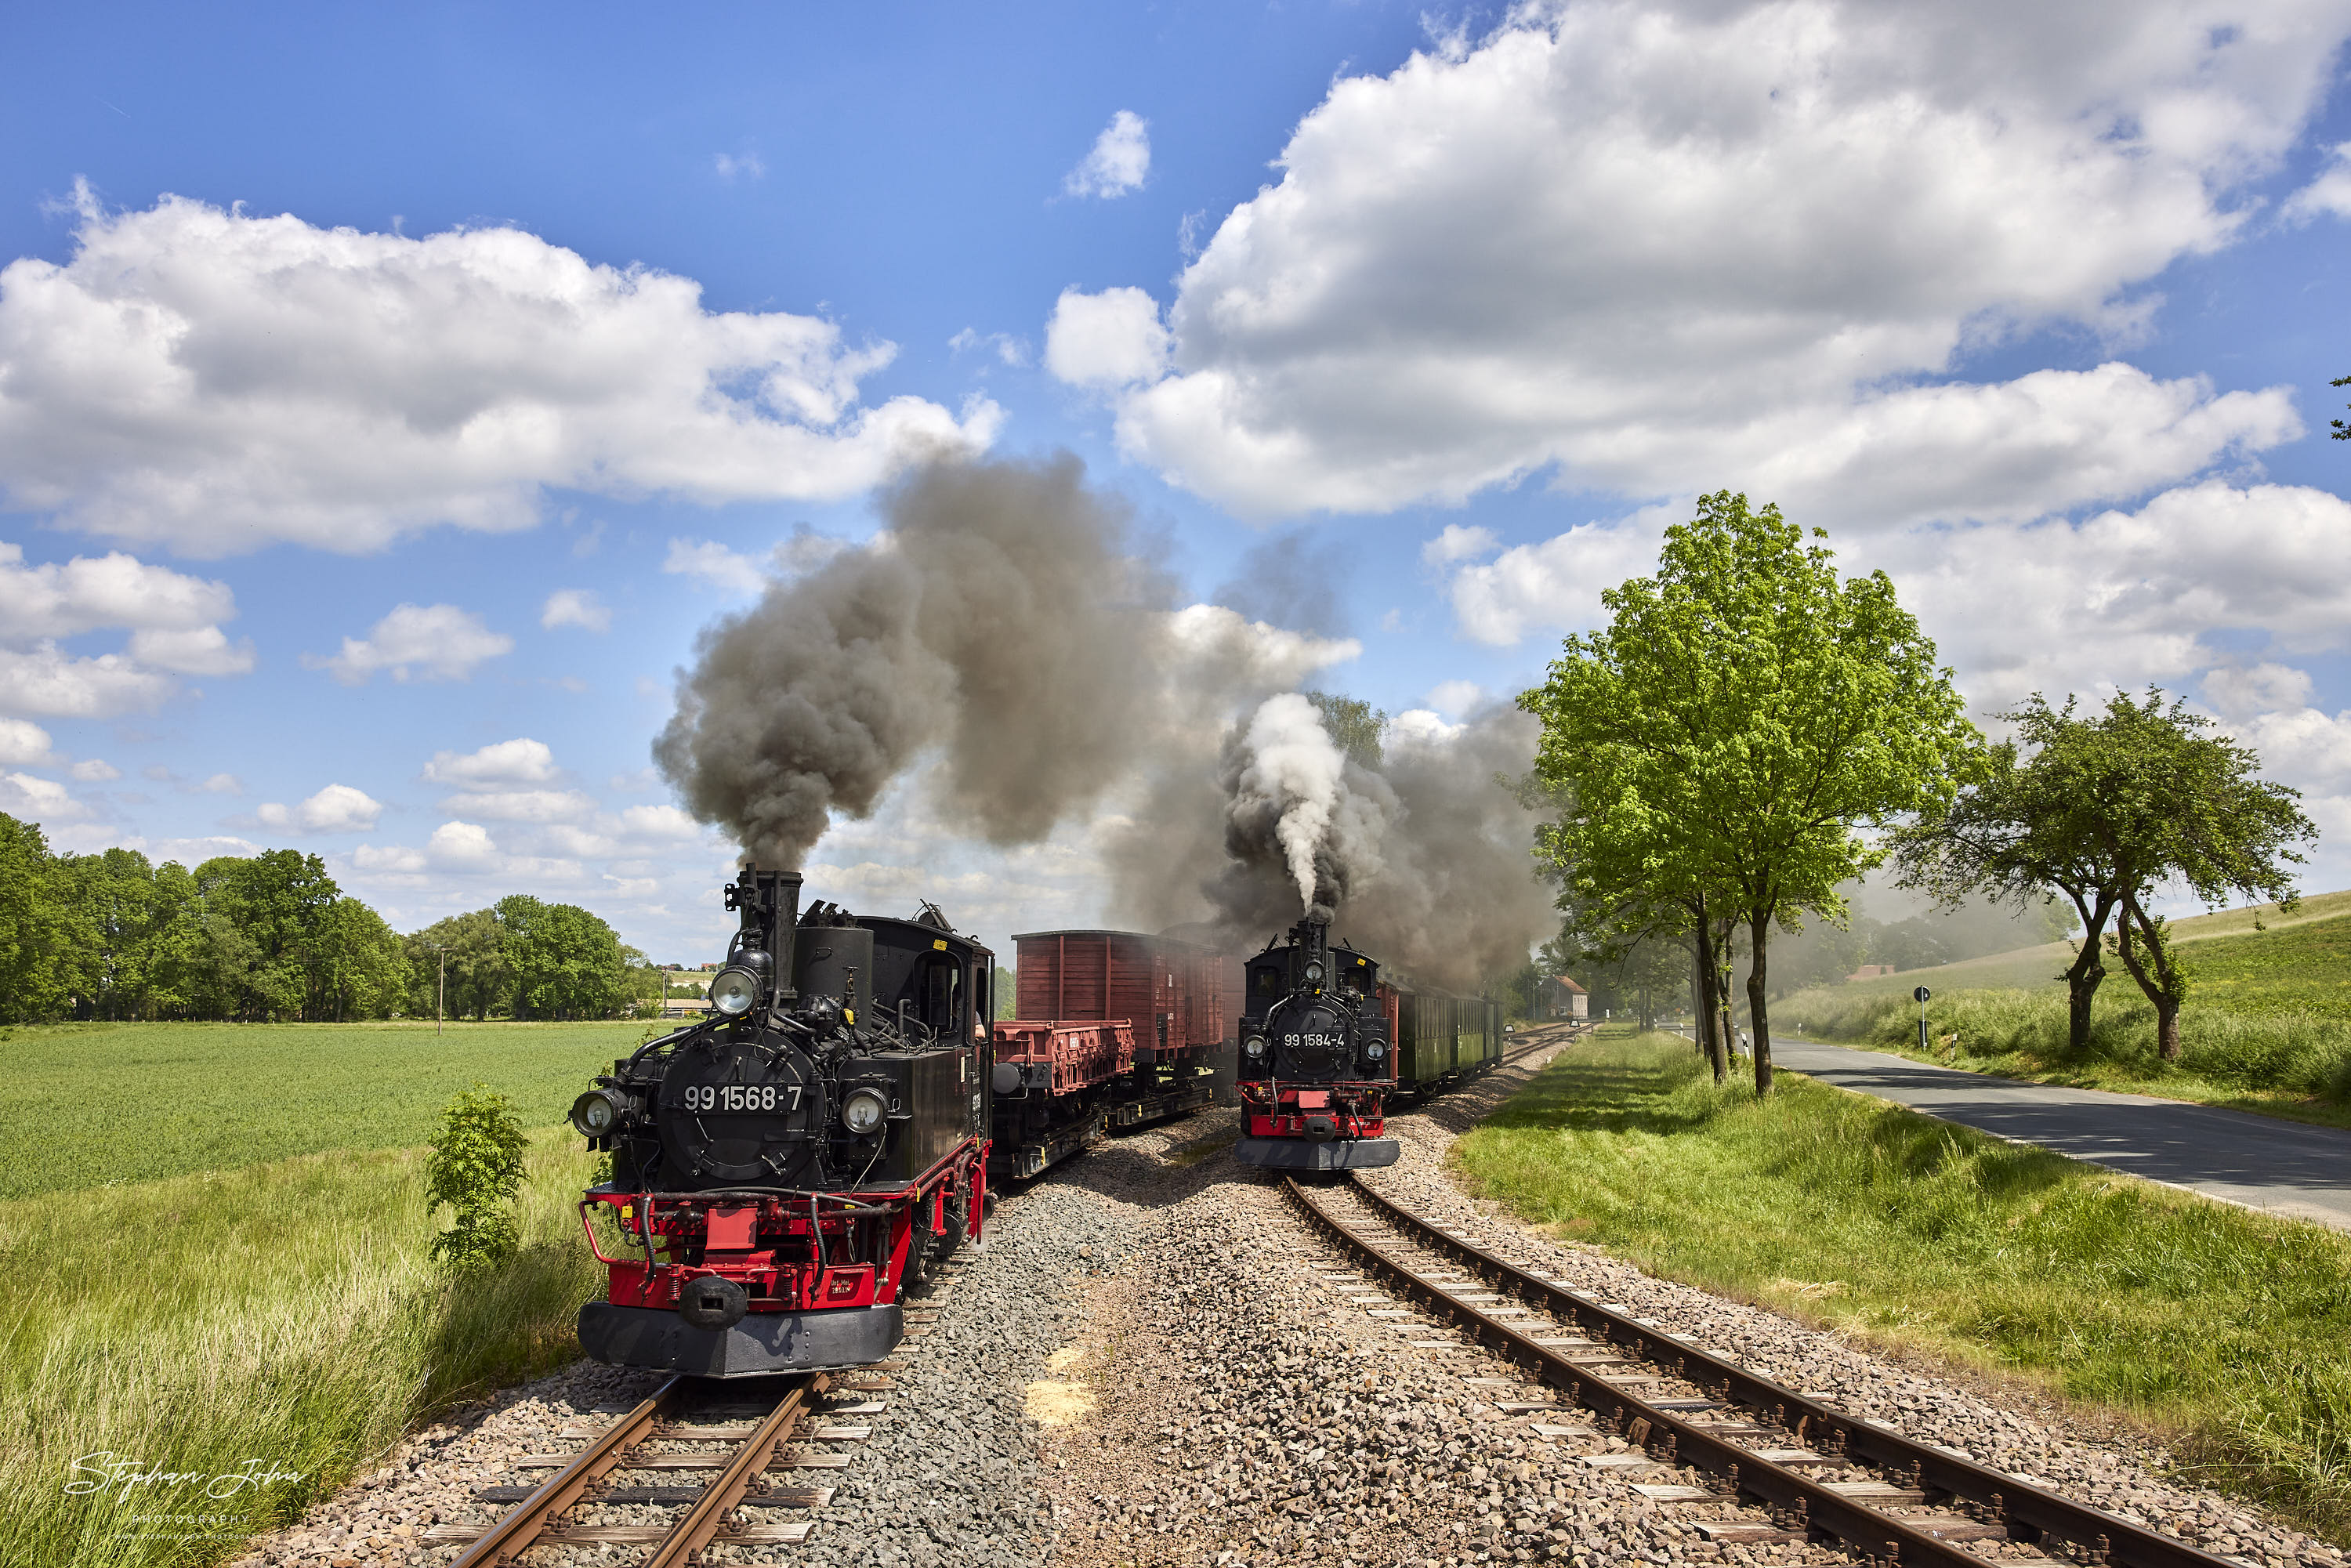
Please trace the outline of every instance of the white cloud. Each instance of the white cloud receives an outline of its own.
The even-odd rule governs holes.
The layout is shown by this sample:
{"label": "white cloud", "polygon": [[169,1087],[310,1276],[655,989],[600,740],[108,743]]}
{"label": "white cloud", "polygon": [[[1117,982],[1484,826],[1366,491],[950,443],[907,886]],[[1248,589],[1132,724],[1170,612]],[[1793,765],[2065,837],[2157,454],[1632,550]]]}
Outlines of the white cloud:
{"label": "white cloud", "polygon": [[1447,722],[1441,714],[1426,708],[1405,710],[1395,716],[1391,722],[1391,737],[1394,742],[1404,747],[1440,747],[1467,730],[1466,724]]}
{"label": "white cloud", "polygon": [[71,778],[81,782],[107,782],[121,778],[120,770],[101,758],[88,758],[74,764],[68,771]]}
{"label": "white cloud", "polygon": [[629,807],[620,814],[624,831],[634,838],[677,842],[700,839],[713,831],[696,822],[684,810],[673,805]]}
{"label": "white cloud", "polygon": [[246,786],[235,775],[219,771],[193,787],[193,792],[213,794],[241,795]]}
{"label": "white cloud", "polygon": [[[240,675],[254,667],[251,641],[232,645],[218,623],[237,614],[228,586],[150,565],[120,552],[37,566],[26,565],[21,546],[0,541],[0,710],[66,716],[104,716],[157,708],[180,690],[172,675]],[[123,653],[78,657],[59,648],[57,641],[120,628],[131,632]]]}
{"label": "white cloud", "polygon": [[2287,395],[2158,381],[2126,364],[2034,374],[2001,386],[1911,384],[1949,375],[1969,351],[2043,326],[2082,328],[2119,347],[2143,329],[2158,302],[2147,285],[2174,261],[2230,245],[2248,222],[2247,183],[2272,172],[2321,101],[2351,12],[2343,0],[2177,0],[2111,11],[1901,6],[1889,0],[1797,0],[1736,5],[1601,2],[1522,10],[1480,44],[1419,55],[1386,77],[1342,79],[1293,131],[1276,183],[1232,211],[1180,279],[1166,318],[1172,374],[1136,386],[1135,352],[1112,365],[1071,349],[1070,380],[1114,388],[1122,449],[1196,492],[1251,514],[1389,510],[1420,500],[1450,501],[1549,467],[1563,485],[1650,497],[1723,485],[1788,502],[1796,516],[1894,526],[1921,516],[2018,520],[2083,503],[2124,501],[2298,432]]}
{"label": "white cloud", "polygon": [[48,733],[37,726],[23,720],[0,718],[0,765],[41,766],[52,764],[57,760],[52,751],[52,740]]}
{"label": "white cloud", "polygon": [[2351,143],[2339,143],[2330,149],[2329,163],[2310,184],[2296,192],[2284,204],[2283,216],[2292,221],[2307,221],[2322,214],[2351,218]]}
{"label": "white cloud", "polygon": [[1090,295],[1071,287],[1061,294],[1047,326],[1045,364],[1051,375],[1067,383],[1105,389],[1152,381],[1163,373],[1168,359],[1170,336],[1160,321],[1157,303],[1142,288],[1123,286]]}
{"label": "white cloud", "polygon": [[1500,548],[1499,538],[1493,530],[1485,527],[1447,524],[1438,536],[1423,545],[1421,559],[1425,565],[1438,568],[1491,554]]}
{"label": "white cloud", "polygon": [[715,541],[697,541],[672,538],[662,569],[664,573],[696,577],[728,593],[747,597],[758,594],[765,588],[765,579],[755,560]]}
{"label": "white cloud", "polygon": [[437,751],[423,769],[423,778],[431,782],[470,787],[497,784],[545,783],[559,777],[549,747],[537,739],[519,737],[483,747],[471,754]]}
{"label": "white cloud", "polygon": [[2212,669],[2203,678],[2202,690],[2207,702],[2224,717],[2240,718],[2280,709],[2300,709],[2307,706],[2314,685],[2307,672],[2266,661],[2246,667],[2230,665]]}
{"label": "white cloud", "polygon": [[1485,564],[1458,565],[1447,588],[1458,624],[1470,639],[1492,645],[1514,644],[1533,629],[1592,624],[1599,613],[1601,591],[1653,568],[1661,522],[1646,514],[1615,525],[1582,525],[1543,542],[1512,547]]}
{"label": "white cloud", "polygon": [[371,831],[383,806],[355,787],[331,783],[303,801],[296,810],[296,820],[304,830],[315,832]]}
{"label": "white cloud", "polygon": [[476,664],[512,651],[513,638],[490,632],[476,614],[445,603],[426,607],[403,602],[376,623],[367,639],[344,638],[340,653],[327,659],[306,653],[301,659],[306,667],[326,669],[347,686],[365,684],[378,671],[389,670],[394,680],[466,680]]}
{"label": "white cloud", "polygon": [[1129,110],[1119,110],[1098,137],[1086,157],[1064,178],[1064,193],[1078,197],[1114,198],[1139,188],[1147,177],[1150,162],[1148,121]]}
{"label": "white cloud", "polygon": [[722,152],[714,156],[714,171],[724,180],[732,181],[738,177],[753,180],[763,178],[767,171],[763,161],[755,152],[734,155]]}
{"label": "white cloud", "polygon": [[542,607],[540,623],[543,629],[551,630],[566,626],[577,626],[594,632],[609,632],[611,621],[611,609],[602,604],[593,590],[560,590],[550,594]]}
{"label": "white cloud", "polygon": [[423,852],[413,848],[361,844],[353,850],[352,860],[354,864],[365,871],[393,873],[420,873],[427,869],[427,860]]}
{"label": "white cloud", "polygon": [[1428,707],[1443,715],[1458,716],[1481,705],[1488,695],[1484,688],[1477,683],[1466,680],[1450,680],[1440,684],[1428,692],[1425,700]]}
{"label": "white cloud", "polygon": [[442,823],[430,836],[423,855],[435,865],[455,869],[486,869],[502,858],[487,831],[476,824],[454,821]]}
{"label": "white cloud", "polygon": [[1008,368],[1025,368],[1030,361],[1030,347],[1025,339],[1002,332],[983,335],[967,326],[948,340],[951,350],[957,353],[984,348],[991,350],[1001,364]]}
{"label": "white cloud", "polygon": [[440,802],[443,810],[493,821],[535,823],[576,822],[593,815],[596,803],[582,791],[542,789],[475,792],[458,795]]}
{"label": "white cloud", "polygon": [[43,825],[79,821],[90,816],[89,809],[71,797],[63,786],[53,780],[21,772],[0,773],[0,812]]}
{"label": "white cloud", "polygon": [[987,445],[1001,418],[994,403],[977,400],[962,415],[910,395],[864,407],[858,386],[893,359],[888,343],[848,344],[834,322],[780,312],[706,311],[695,281],[643,268],[601,266],[513,227],[462,230],[419,238],[317,227],[291,215],[263,217],[167,195],[149,210],[108,214],[82,189],[73,256],[62,266],[26,256],[0,270],[0,488],[9,507],[53,514],[67,527],[214,556],[288,541],[349,553],[379,549],[406,532],[440,524],[489,531],[530,527],[549,486],[621,496],[664,492],[700,501],[839,497],[866,489],[925,451]]}
{"label": "white cloud", "polygon": [[1360,657],[1362,643],[1353,638],[1324,638],[1249,620],[1228,608],[1203,603],[1189,606],[1172,613],[1167,623],[1179,660],[1220,671],[1214,682],[1199,683],[1206,689],[1230,689],[1242,681],[1273,691],[1290,687],[1317,671]]}

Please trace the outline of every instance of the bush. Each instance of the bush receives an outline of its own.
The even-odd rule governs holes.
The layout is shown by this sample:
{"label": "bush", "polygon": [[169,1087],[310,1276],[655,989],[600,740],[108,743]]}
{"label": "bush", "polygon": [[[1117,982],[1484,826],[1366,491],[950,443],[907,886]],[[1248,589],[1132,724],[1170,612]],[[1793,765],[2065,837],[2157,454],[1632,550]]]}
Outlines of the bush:
{"label": "bush", "polygon": [[425,1166],[428,1204],[434,1214],[444,1202],[454,1209],[454,1227],[434,1239],[431,1256],[458,1272],[487,1268],[511,1260],[520,1241],[513,1204],[524,1173],[523,1153],[528,1142],[511,1101],[477,1082],[446,1106]]}

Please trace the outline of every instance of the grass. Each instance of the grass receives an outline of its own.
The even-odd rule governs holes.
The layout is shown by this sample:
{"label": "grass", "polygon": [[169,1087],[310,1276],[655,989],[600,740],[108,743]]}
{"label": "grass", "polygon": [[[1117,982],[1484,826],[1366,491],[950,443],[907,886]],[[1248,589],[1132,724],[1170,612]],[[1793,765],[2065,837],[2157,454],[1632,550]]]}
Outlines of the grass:
{"label": "grass", "polygon": [[0,1123],[19,1132],[0,1146],[0,1200],[225,1169],[322,1151],[413,1148],[432,1136],[442,1105],[477,1078],[513,1098],[528,1124],[559,1121],[590,1076],[634,1047],[646,1027],[640,1022],[450,1024],[439,1039],[431,1021],[340,1025],[74,1024],[0,1030]]}
{"label": "grass", "polygon": [[2351,1237],[2182,1195],[1788,1075],[1767,1103],[1739,1084],[1715,1087],[1684,1040],[1616,1031],[1563,1055],[1458,1146],[1456,1158],[1471,1188],[1564,1238],[1599,1244],[1658,1274],[1778,1307],[1807,1321],[2011,1372],[2174,1433],[2195,1479],[2270,1502],[2339,1542],[2351,1539]]}
{"label": "grass", "polygon": [[[571,1209],[591,1160],[567,1127],[535,1132],[521,1212],[525,1247],[509,1269],[453,1285],[431,1268],[420,1148],[320,1153],[121,1186],[60,1191],[0,1204],[0,1533],[8,1561],[126,1568],[207,1564],[234,1553],[247,1535],[288,1522],[377,1458],[412,1422],[451,1401],[530,1376],[576,1357],[575,1312],[601,1282]],[[103,1454],[197,1481],[78,1496],[66,1492],[77,1459]],[[235,1475],[249,1462],[296,1477],[205,1499],[211,1478]]]}

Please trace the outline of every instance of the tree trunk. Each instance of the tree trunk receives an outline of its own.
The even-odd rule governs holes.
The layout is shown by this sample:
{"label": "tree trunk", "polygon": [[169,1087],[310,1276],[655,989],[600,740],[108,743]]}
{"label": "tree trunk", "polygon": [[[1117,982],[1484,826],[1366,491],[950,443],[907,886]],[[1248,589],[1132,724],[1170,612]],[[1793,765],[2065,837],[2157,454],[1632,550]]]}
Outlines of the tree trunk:
{"label": "tree trunk", "polygon": [[2158,1010],[2159,1056],[2168,1062],[2180,1060],[2179,1012],[2186,988],[2177,955],[2171,947],[2164,926],[2146,915],[2134,894],[2126,895],[2116,919],[2118,950],[2131,976]]}
{"label": "tree trunk", "polygon": [[2180,1060],[2181,1049],[2179,1028],[2180,1003],[2176,999],[2165,998],[2157,1002],[2159,1053],[2163,1060],[2175,1062]]}
{"label": "tree trunk", "polygon": [[2095,992],[2106,973],[2100,961],[2105,925],[2114,906],[2112,897],[2102,893],[2094,907],[2085,907],[2077,895],[2075,902],[2085,919],[2085,938],[2074,963],[2063,973],[2069,988],[2069,1054],[2078,1056],[2086,1051],[2091,1026],[2092,1006]]}
{"label": "tree trunk", "polygon": [[1710,1063],[1715,1083],[1726,1082],[1729,1073],[1728,1042],[1719,1030],[1715,1000],[1715,964],[1709,921],[1701,904],[1692,934],[1697,993],[1694,998],[1694,1011],[1700,1044]]}
{"label": "tree trunk", "polygon": [[1756,1089],[1760,1099],[1771,1093],[1773,1073],[1768,1024],[1768,1002],[1766,993],[1767,952],[1771,912],[1767,907],[1749,911],[1749,925],[1750,945],[1750,971],[1745,984],[1753,1037],[1753,1050]]}

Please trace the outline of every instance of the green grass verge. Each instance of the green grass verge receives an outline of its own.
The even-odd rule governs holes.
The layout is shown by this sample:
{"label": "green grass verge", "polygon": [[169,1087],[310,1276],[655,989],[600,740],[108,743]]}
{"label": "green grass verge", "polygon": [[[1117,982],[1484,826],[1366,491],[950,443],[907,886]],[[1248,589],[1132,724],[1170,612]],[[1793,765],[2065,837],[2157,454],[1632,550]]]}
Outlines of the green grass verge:
{"label": "green grass verge", "polygon": [[1922,1054],[1917,1044],[1917,1007],[1908,998],[1848,994],[1843,988],[1807,991],[1773,1004],[1774,1030],[1799,1029],[1808,1037],[1857,1043],[1918,1060],[2031,1081],[2174,1098],[2334,1126],[2351,1126],[2351,1019],[2283,1014],[2230,1013],[2192,1000],[2182,1015],[2182,1060],[2168,1063],[2157,1054],[2155,1012],[2126,977],[2121,987],[2111,977],[2099,988],[2087,1050],[2069,1050],[2067,1004],[2063,990],[1946,990],[1937,985],[1927,1012],[1934,1049]]}
{"label": "green grass verge", "polygon": [[[525,1248],[509,1269],[453,1286],[431,1267],[420,1149],[321,1154],[107,1189],[79,1190],[0,1203],[0,1538],[9,1562],[135,1568],[208,1564],[235,1553],[247,1535],[288,1522],[379,1455],[414,1420],[451,1400],[531,1376],[576,1356],[575,1312],[601,1283],[572,1210],[591,1160],[567,1127],[534,1132],[521,1214]],[[188,1485],[69,1495],[76,1461],[98,1454],[202,1479]],[[206,1482],[254,1462],[300,1477],[205,1499]],[[217,1521],[190,1525],[141,1518],[182,1513]]]}
{"label": "green grass verge", "polygon": [[1601,1245],[1660,1275],[1771,1304],[1808,1321],[2013,1372],[2176,1433],[2196,1479],[2271,1502],[2339,1542],[2351,1538],[2351,1238],[2169,1191],[1788,1075],[1768,1103],[1736,1083],[1717,1089],[1684,1040],[1613,1033],[1562,1056],[1456,1148],[1468,1187],[1565,1238]]}
{"label": "green grass verge", "polygon": [[590,1077],[635,1047],[646,1026],[639,1022],[451,1024],[443,1037],[427,1022],[337,1025],[105,1024],[24,1027],[0,1031],[0,1125],[38,1132],[0,1144],[0,1200],[231,1168],[322,1151],[414,1147],[430,1139],[445,1103],[477,1079],[513,1098],[528,1124],[559,1121]]}

